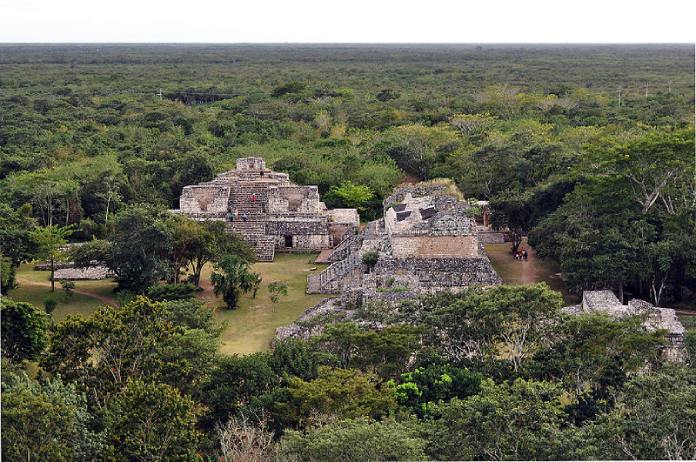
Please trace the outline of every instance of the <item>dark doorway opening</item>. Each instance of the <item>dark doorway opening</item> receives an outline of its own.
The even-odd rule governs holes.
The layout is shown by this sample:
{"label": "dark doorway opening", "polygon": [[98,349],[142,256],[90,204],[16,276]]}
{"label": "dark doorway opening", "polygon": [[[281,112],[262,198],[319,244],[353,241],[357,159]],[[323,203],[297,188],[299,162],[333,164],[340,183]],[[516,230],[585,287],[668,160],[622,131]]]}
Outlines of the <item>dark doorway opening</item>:
{"label": "dark doorway opening", "polygon": [[284,237],[285,243],[285,247],[291,248],[292,246],[293,248],[293,240],[291,235],[285,235]]}

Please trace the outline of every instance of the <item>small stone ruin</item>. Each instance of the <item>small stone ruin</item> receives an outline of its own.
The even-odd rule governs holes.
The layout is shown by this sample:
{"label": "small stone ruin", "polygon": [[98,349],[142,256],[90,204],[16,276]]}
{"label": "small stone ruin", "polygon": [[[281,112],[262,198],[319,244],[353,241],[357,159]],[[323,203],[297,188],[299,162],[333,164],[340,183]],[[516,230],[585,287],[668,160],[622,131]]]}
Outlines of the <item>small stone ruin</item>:
{"label": "small stone ruin", "polygon": [[582,303],[564,308],[567,313],[572,314],[595,313],[602,313],[618,319],[634,316],[641,316],[645,318],[643,325],[648,331],[664,330],[666,342],[663,352],[665,358],[672,361],[683,361],[684,349],[684,339],[685,329],[676,316],[675,309],[656,307],[648,302],[637,299],[630,300],[627,305],[622,304],[611,290],[598,290],[596,291],[584,291]]}
{"label": "small stone ruin", "polygon": [[171,211],[198,220],[214,220],[225,221],[228,231],[242,236],[255,250],[257,261],[273,261],[275,252],[299,252],[318,251],[332,248],[354,233],[359,223],[359,217],[356,209],[339,209],[329,210],[320,200],[317,186],[303,186],[292,183],[286,173],[275,172],[267,168],[262,158],[249,157],[237,159],[236,169],[219,174],[211,181],[195,185],[185,186],[180,197],[180,209]]}

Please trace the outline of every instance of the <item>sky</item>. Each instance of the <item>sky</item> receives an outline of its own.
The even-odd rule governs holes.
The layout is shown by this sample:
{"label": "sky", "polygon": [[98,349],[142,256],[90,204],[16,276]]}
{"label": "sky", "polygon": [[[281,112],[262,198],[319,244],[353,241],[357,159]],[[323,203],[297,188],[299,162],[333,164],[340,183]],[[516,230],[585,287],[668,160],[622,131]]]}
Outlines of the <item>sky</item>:
{"label": "sky", "polygon": [[283,1],[253,0],[0,0],[0,43],[11,42],[113,42],[276,43],[295,42],[304,43],[337,42],[362,43],[690,43],[696,42],[696,0],[589,0],[575,1],[553,0],[419,0],[287,0]]}

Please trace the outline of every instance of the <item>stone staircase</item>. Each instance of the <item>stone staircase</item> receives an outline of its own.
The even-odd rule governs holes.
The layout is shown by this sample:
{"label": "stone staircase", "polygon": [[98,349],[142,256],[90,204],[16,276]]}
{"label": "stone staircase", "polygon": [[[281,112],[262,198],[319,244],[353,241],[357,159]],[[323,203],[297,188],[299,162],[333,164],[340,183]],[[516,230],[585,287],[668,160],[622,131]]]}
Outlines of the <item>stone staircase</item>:
{"label": "stone staircase", "polygon": [[[238,212],[237,221],[241,220],[246,212],[248,221],[255,221],[265,219],[268,199],[267,192],[267,186],[263,183],[250,183],[241,185],[233,189],[230,193],[229,203],[233,210]],[[255,193],[256,199],[254,202],[251,198]]]}
{"label": "stone staircase", "polygon": [[340,293],[344,288],[348,287],[359,278],[362,273],[363,269],[360,252],[354,251],[345,258],[332,264],[319,273],[314,275],[308,275],[308,280],[307,293]]}
{"label": "stone staircase", "polygon": [[325,258],[326,261],[331,262],[336,262],[344,259],[352,252],[356,251],[360,248],[362,241],[357,235],[350,235],[342,240]]}
{"label": "stone staircase", "polygon": [[226,225],[227,231],[241,235],[246,242],[255,249],[256,257],[257,261],[273,261],[274,257],[275,244],[275,240],[273,236],[266,235],[265,230],[265,221],[247,221],[237,220],[239,221],[227,222]]}

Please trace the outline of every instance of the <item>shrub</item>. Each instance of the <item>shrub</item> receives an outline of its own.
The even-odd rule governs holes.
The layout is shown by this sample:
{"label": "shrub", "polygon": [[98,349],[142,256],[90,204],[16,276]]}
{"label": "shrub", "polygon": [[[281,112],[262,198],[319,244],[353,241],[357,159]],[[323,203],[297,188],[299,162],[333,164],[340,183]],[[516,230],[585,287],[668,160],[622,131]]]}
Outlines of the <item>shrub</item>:
{"label": "shrub", "polygon": [[368,271],[371,271],[377,263],[379,259],[379,255],[378,252],[374,251],[367,251],[369,252],[365,252],[362,256],[362,263],[366,265],[368,269]]}
{"label": "shrub", "polygon": [[56,307],[58,302],[57,301],[53,296],[48,296],[43,300],[44,308],[46,312],[46,313],[50,314],[54,311]]}
{"label": "shrub", "polygon": [[270,298],[273,304],[279,300],[280,296],[287,296],[288,292],[288,287],[286,283],[277,281],[268,284],[268,289]]}
{"label": "shrub", "polygon": [[62,279],[59,282],[64,292],[66,301],[70,299],[72,297],[74,288],[75,288],[75,282],[70,280]]}

